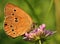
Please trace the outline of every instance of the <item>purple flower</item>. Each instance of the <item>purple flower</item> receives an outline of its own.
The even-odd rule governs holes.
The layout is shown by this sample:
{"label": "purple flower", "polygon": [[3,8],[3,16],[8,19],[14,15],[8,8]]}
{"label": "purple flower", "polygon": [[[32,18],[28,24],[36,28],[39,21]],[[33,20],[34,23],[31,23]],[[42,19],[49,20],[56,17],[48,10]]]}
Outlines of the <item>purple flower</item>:
{"label": "purple flower", "polygon": [[55,33],[55,32],[47,30],[44,28],[46,27],[45,24],[40,25],[39,27],[28,33],[25,33],[25,37],[23,39],[33,40],[37,40],[42,38],[43,37],[47,37]]}
{"label": "purple flower", "polygon": [[54,32],[49,30],[45,30],[44,33],[45,33],[45,37],[53,35],[53,34],[57,32],[55,30]]}

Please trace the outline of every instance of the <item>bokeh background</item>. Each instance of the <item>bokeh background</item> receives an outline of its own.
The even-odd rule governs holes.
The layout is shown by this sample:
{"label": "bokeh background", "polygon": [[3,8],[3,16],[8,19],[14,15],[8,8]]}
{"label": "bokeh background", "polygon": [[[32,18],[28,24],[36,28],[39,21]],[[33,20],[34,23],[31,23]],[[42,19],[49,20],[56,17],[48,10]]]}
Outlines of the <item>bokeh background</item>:
{"label": "bokeh background", "polygon": [[34,44],[32,43],[31,43],[22,39],[22,37],[18,37],[14,39],[10,37],[9,37],[5,34],[3,25],[4,23],[4,8],[7,3],[11,3],[15,5],[16,5],[22,9],[32,17],[33,21],[37,23],[39,25],[43,23],[47,24],[46,25],[46,29],[53,30],[53,31],[57,31],[57,33],[50,37],[48,39],[45,43],[44,41],[44,44],[60,44],[60,0],[0,0],[0,44]]}

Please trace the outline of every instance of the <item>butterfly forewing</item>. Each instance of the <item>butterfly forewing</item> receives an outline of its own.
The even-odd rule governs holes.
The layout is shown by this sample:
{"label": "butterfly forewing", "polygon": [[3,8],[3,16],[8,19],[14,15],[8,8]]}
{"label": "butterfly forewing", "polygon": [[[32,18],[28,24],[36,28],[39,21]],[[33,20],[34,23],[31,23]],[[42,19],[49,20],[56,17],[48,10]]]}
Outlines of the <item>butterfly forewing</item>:
{"label": "butterfly forewing", "polygon": [[20,8],[12,4],[8,3],[5,7],[5,11],[4,9],[5,15],[4,25],[4,29],[6,33],[6,34],[14,38],[22,35],[30,30],[32,29],[30,29],[32,24],[32,20],[30,16]]}

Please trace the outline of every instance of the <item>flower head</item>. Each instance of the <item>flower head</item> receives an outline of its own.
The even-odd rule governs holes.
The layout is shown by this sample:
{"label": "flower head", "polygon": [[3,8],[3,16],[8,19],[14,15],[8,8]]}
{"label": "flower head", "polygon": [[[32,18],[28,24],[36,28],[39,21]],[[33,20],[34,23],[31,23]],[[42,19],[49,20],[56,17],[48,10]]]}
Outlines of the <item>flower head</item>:
{"label": "flower head", "polygon": [[33,40],[38,40],[44,37],[47,37],[55,33],[55,32],[47,30],[44,28],[46,27],[45,24],[40,25],[39,27],[28,33],[25,33],[25,35],[24,39]]}

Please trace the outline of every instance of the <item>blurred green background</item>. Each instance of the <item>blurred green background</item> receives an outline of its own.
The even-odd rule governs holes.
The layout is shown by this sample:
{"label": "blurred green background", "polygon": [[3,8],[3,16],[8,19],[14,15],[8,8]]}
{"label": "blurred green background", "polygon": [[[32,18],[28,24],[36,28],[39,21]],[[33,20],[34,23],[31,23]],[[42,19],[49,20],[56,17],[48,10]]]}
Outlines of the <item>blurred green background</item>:
{"label": "blurred green background", "polygon": [[44,44],[60,44],[60,2],[59,4],[60,0],[0,0],[0,44],[34,44],[32,43],[31,43],[22,39],[22,37],[18,37],[15,39],[9,37],[5,34],[3,26],[4,22],[4,8],[7,3],[11,3],[15,5],[16,5],[21,8],[32,17],[33,21],[37,23],[39,25],[43,23],[47,24],[46,25],[46,29],[57,31],[58,32],[49,38],[48,39],[45,43],[44,41]]}

